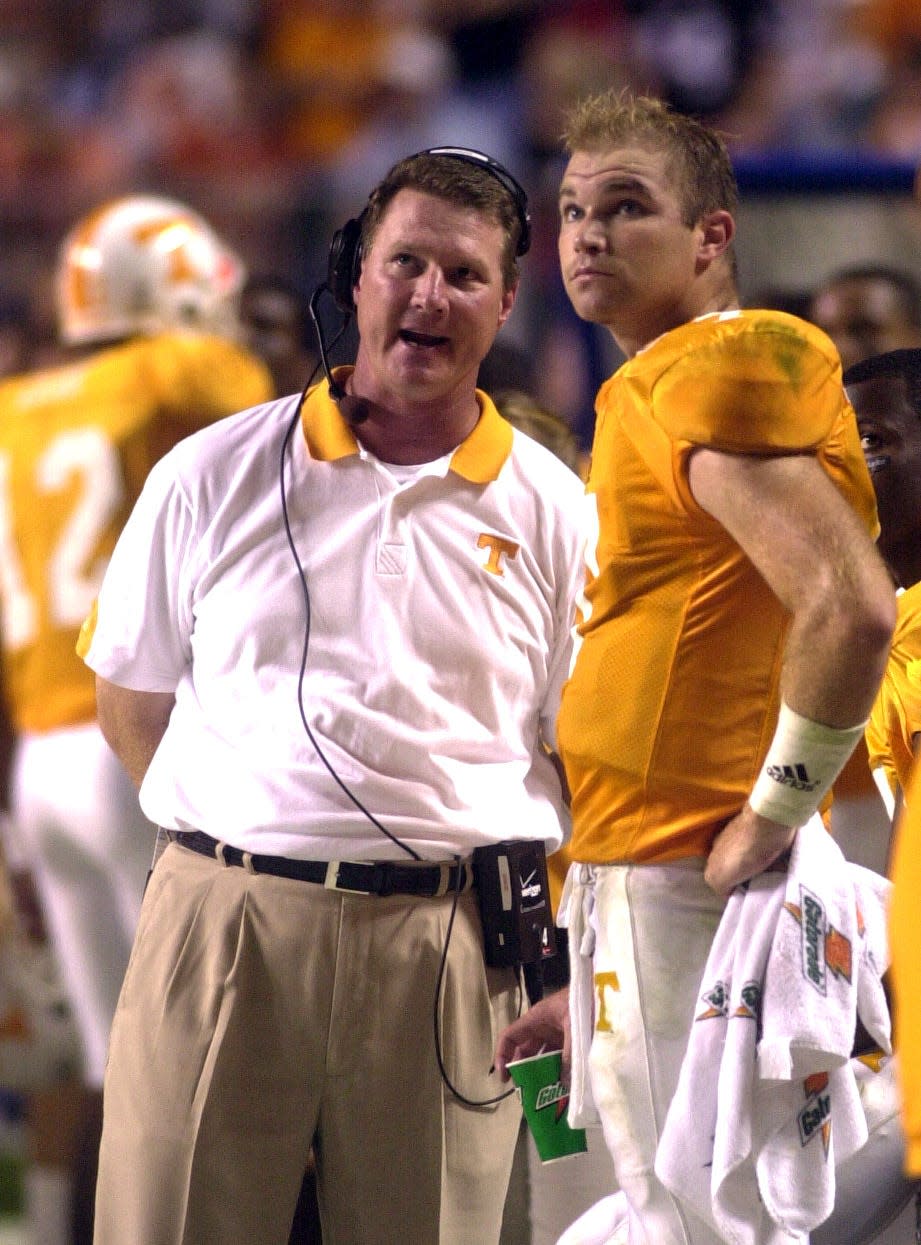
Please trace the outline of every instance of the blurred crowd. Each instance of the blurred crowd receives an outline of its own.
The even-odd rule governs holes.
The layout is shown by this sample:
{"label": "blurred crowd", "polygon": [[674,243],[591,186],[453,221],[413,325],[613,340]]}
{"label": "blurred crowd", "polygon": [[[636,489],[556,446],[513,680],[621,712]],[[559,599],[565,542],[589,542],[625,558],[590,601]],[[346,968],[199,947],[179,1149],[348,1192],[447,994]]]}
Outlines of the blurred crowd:
{"label": "blurred crowd", "polygon": [[574,422],[610,366],[609,345],[573,319],[559,285],[555,252],[555,189],[558,183],[560,115],[574,97],[619,82],[658,94],[722,128],[735,154],[773,150],[873,152],[916,163],[921,159],[921,0],[587,0],[471,0],[460,6],[424,0],[80,0],[0,0],[0,325],[29,321],[31,341],[41,346],[53,334],[49,283],[55,247],[72,221],[100,202],[128,191],[150,190],[176,197],[200,209],[242,254],[251,272],[284,275],[307,294],[323,276],[331,231],[361,208],[368,188],[397,157],[443,141],[485,149],[513,169],[531,193],[535,238],[520,304],[504,336],[540,374],[541,397]]}

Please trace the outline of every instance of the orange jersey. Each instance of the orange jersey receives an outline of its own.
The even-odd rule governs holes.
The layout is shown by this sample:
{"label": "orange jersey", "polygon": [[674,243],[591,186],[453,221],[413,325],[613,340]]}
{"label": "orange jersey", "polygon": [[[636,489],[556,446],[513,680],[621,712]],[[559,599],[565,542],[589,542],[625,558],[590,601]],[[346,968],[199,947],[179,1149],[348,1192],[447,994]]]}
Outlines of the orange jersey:
{"label": "orange jersey", "polygon": [[899,1072],[902,1094],[902,1115],[906,1141],[906,1170],[916,1176],[921,1175],[921,958],[918,954],[921,929],[921,770],[917,768],[908,788],[906,805],[897,823],[892,869],[893,888],[889,919],[894,995],[895,1047],[899,1060]]}
{"label": "orange jersey", "polygon": [[883,680],[868,723],[866,738],[872,769],[883,768],[893,794],[907,787],[913,759],[913,736],[921,731],[921,582],[899,595],[897,623]]}
{"label": "orange jersey", "polygon": [[94,676],[73,650],[80,625],[90,610],[114,544],[152,466],[176,441],[218,418],[272,397],[268,372],[254,357],[221,338],[167,333],[103,350],[79,362],[0,382],[0,607],[5,691],[17,730],[42,732],[95,719]]}
{"label": "orange jersey", "polygon": [[667,333],[626,362],[598,393],[596,430],[587,490],[597,509],[597,544],[579,627],[581,645],[558,719],[558,740],[572,794],[574,859],[588,862],[663,861],[707,853],[717,829],[739,810],[751,790],[774,731],[788,616],[755,568],[722,526],[696,504],[688,486],[687,463],[696,446],[747,454],[813,453],[874,534],[877,528],[874,494],[859,443],[855,416],[843,392],[839,359],[826,335],[797,318],[771,310],[711,314]]}
{"label": "orange jersey", "polygon": [[864,737],[858,743],[833,785],[832,792],[834,799],[858,799],[877,794],[877,788],[873,778],[866,740]]}

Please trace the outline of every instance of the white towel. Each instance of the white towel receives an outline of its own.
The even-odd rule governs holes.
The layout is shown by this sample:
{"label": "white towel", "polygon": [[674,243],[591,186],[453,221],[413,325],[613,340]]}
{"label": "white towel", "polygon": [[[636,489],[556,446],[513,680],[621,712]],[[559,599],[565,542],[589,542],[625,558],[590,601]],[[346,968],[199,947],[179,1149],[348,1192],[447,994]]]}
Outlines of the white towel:
{"label": "white towel", "polygon": [[778,1245],[803,1239],[830,1214],[834,1201],[834,1167],[866,1142],[867,1126],[850,1059],[858,1007],[862,1021],[884,1050],[889,1051],[889,1019],[880,979],[887,964],[885,944],[885,900],[890,884],[868,871],[847,863],[817,817],[796,836],[788,875],[764,874],[731,894],[709,956],[688,1047],[657,1155],[656,1170],[665,1185],[727,1240],[742,1245]]}
{"label": "white towel", "polygon": [[[759,1233],[750,1239],[768,1242],[754,1178],[746,1186],[733,1180],[722,1190],[727,1209],[721,1219],[717,1217],[714,1194],[737,1167],[739,1156],[752,1153],[752,1112],[738,1110],[736,1103],[752,1101],[762,986],[771,939],[782,906],[783,892],[775,877],[765,875],[731,894],[714,939],[702,982],[690,1041],[657,1153],[656,1170],[661,1180],[712,1229],[731,1240],[746,1241],[733,1225],[749,1219]],[[718,1114],[717,1103],[727,1109]]]}
{"label": "white towel", "polygon": [[857,1011],[864,1026],[885,1053],[891,1053],[891,1021],[888,1002],[883,985],[883,977],[890,964],[888,933],[888,907],[892,884],[888,879],[873,871],[851,863],[849,868],[854,884],[862,951],[857,982]]}
{"label": "white towel", "polygon": [[600,1122],[590,1086],[589,1058],[594,1022],[594,982],[593,959],[595,944],[595,932],[593,922],[594,894],[590,866],[573,862],[568,872],[558,908],[557,923],[568,930],[570,966],[571,1076],[567,1120],[571,1127],[593,1126]]}
{"label": "white towel", "polygon": [[602,1199],[591,1206],[558,1237],[555,1245],[627,1245],[629,1237],[629,1214],[625,1195],[620,1191]]}
{"label": "white towel", "polygon": [[[781,1008],[766,1010],[764,1036],[758,1055],[759,1088],[753,1106],[760,1133],[756,1164],[758,1188],[772,1220],[806,1232],[829,1216],[834,1204],[834,1168],[866,1144],[870,1124],[860,1090],[858,1065],[851,1055],[857,1016],[885,1054],[891,1053],[891,1024],[881,978],[888,964],[886,906],[891,883],[879,875],[844,860],[832,839],[818,823],[797,836],[785,897],[783,918],[768,963],[766,990]],[[792,975],[799,967],[800,992]],[[816,1145],[815,1128],[823,1145]]]}
{"label": "white towel", "polygon": [[[857,1014],[861,954],[866,951],[866,930],[873,930],[874,957],[878,959],[880,939],[885,950],[885,935],[879,933],[879,895],[866,881],[876,875],[848,863],[817,817],[797,833],[784,895],[785,918],[778,922],[764,983],[766,1003],[758,1055],[760,1076],[781,1081],[804,1077],[848,1062],[852,1048]],[[885,1032],[873,1035],[888,1046],[888,1012]],[[880,1017],[874,1013],[874,1024],[879,1025]],[[880,878],[882,887],[890,885]]]}

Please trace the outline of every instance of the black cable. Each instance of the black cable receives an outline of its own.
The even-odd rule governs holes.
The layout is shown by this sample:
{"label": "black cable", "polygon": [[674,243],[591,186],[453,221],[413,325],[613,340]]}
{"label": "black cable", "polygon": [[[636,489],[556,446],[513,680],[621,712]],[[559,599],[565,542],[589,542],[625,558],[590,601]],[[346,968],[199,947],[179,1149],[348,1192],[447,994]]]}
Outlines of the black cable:
{"label": "black cable", "polygon": [[[329,357],[330,353],[347,328],[351,318],[351,313],[347,314],[341,327],[327,349],[319,312],[319,301],[324,293],[330,293],[327,283],[321,283],[314,291],[309,300],[308,308],[320,354],[320,364],[332,391],[335,384]],[[332,392],[335,401],[336,393]],[[312,375],[316,375],[317,367]]]}
{"label": "black cable", "polygon": [[[437,976],[434,1004],[433,1018],[435,1053],[440,1074],[445,1085],[454,1096],[466,1106],[477,1108],[495,1105],[515,1093],[515,1086],[493,1097],[483,1100],[470,1099],[461,1093],[451,1082],[444,1064],[439,1019],[439,1008],[443,986],[449,944],[459,900],[462,877],[460,857],[454,856],[457,867],[454,894]],[[522,992],[519,978],[517,1014],[521,1014]]]}
{"label": "black cable", "polygon": [[[321,364],[317,364],[304,389],[282,441],[280,460],[280,496],[286,539],[296,567],[301,586],[305,612],[304,638],[297,684],[298,709],[304,729],[318,757],[341,790],[373,825],[399,848],[418,861],[422,857],[385,828],[354,794],[335,771],[316,739],[306,715],[303,693],[311,626],[311,604],[306,575],[298,553],[290,523],[285,478],[285,468],[289,444],[300,419],[302,404]],[[441,1077],[448,1090],[464,1105],[475,1108],[495,1105],[515,1093],[514,1085],[500,1094],[486,1100],[473,1100],[460,1093],[450,1080],[443,1059],[439,1018],[439,1010],[450,940],[460,895],[463,876],[460,857],[455,856],[456,876],[452,905],[440,960],[435,989],[433,1021],[436,1059]],[[520,1016],[523,995],[519,978],[517,1011]],[[334,347],[346,325],[331,343]]]}
{"label": "black cable", "polygon": [[306,575],[297,550],[290,524],[286,492],[285,469],[288,446],[299,421],[304,398],[317,372],[316,367],[301,395],[294,415],[288,426],[282,443],[280,461],[280,486],[281,504],[286,538],[294,560],[301,586],[305,610],[304,637],[297,686],[298,709],[305,732],[318,757],[340,789],[353,804],[375,828],[403,852],[415,860],[423,859],[417,852],[394,835],[379,821],[351,790],[338,774],[324,752],[316,738],[307,718],[304,702],[304,686],[311,628],[311,600]]}

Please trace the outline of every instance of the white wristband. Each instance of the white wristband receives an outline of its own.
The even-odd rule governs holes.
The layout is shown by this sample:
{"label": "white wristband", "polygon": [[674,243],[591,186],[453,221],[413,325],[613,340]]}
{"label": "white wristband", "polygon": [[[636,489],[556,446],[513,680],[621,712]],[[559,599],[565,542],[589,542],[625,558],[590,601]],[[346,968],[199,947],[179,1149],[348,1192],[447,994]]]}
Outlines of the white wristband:
{"label": "white wristband", "polygon": [[778,823],[792,827],[803,825],[815,812],[863,734],[865,723],[846,729],[835,729],[805,718],[781,702],[776,731],[748,802],[755,812]]}

